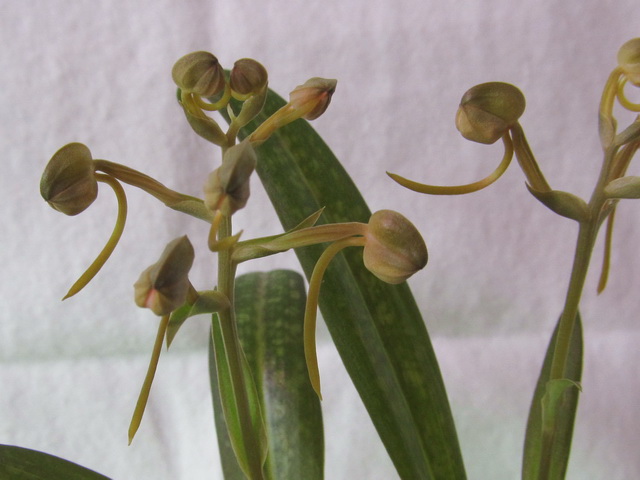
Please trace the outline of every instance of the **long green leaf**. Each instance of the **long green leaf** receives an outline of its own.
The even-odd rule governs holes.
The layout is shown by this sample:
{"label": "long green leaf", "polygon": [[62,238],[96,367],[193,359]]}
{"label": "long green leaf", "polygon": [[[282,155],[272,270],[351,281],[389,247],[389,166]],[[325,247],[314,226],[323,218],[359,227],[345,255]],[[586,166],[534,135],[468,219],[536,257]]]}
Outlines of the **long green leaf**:
{"label": "long green leaf", "polygon": [[583,342],[581,319],[579,313],[572,335],[565,379],[550,381],[550,372],[557,333],[557,325],[550,341],[531,404],[527,426],[524,449],[522,473],[523,480],[560,480],[565,478],[569,457],[576,411],[578,402],[579,390],[576,386],[580,382],[582,370]]}
{"label": "long green leaf", "polygon": [[0,478],[10,480],[109,480],[108,478],[91,470],[55,456],[34,450],[8,445],[0,445]]}
{"label": "long green leaf", "polygon": [[[361,249],[349,249],[337,257],[327,271],[320,296],[320,307],[338,351],[401,478],[414,480],[423,479],[464,479],[465,474],[453,420],[439,367],[423,321],[407,284],[387,285],[376,278],[363,267]],[[311,213],[325,207],[319,223],[354,221],[367,222],[371,213],[359,192],[342,166],[324,142],[305,120],[298,120],[278,131],[257,149],[259,158],[257,171],[285,230],[289,230]],[[298,249],[296,253],[308,278],[323,248],[319,246]],[[264,110],[256,121],[262,121],[286,102],[271,91]],[[241,132],[241,136],[249,134],[256,126],[255,122]]]}
{"label": "long green leaf", "polygon": [[[303,321],[305,302],[304,279],[295,271],[277,270],[267,273],[252,273],[238,277],[236,284],[236,315],[239,337],[247,359],[248,367],[255,382],[263,416],[269,449],[265,471],[268,479],[292,479],[319,480],[323,478],[324,449],[322,419],[320,404],[309,384],[304,358],[303,343]],[[214,402],[217,430],[225,479],[245,479],[231,449],[219,402]],[[218,394],[215,370],[212,364],[212,390],[215,400]]]}

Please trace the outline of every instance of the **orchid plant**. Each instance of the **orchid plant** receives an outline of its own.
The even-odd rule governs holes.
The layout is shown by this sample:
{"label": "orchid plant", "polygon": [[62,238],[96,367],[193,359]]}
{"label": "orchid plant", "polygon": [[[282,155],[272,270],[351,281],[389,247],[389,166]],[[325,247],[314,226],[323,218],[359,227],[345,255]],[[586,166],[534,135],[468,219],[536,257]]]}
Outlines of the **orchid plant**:
{"label": "orchid plant", "polygon": [[[125,227],[128,206],[123,184],[140,188],[169,207],[209,224],[209,236],[200,239],[218,259],[217,283],[199,290],[188,278],[195,256],[192,240],[183,235],[169,242],[156,263],[143,270],[133,289],[135,303],[161,318],[149,366],[133,414],[128,435],[130,444],[139,428],[144,428],[143,416],[163,344],[169,347],[185,320],[196,315],[211,314],[210,365],[212,396],[224,478],[273,479],[323,479],[323,443],[320,374],[315,347],[315,328],[318,305],[345,365],[401,478],[410,479],[466,479],[464,467],[443,380],[424,324],[405,280],[426,266],[428,255],[424,239],[409,219],[389,209],[372,213],[338,161],[306,122],[325,113],[336,87],[336,80],[313,78],[292,90],[287,103],[269,89],[267,70],[254,59],[240,59],[226,72],[212,53],[195,51],[179,59],[172,69],[179,106],[194,132],[220,149],[220,162],[207,177],[201,198],[185,195],[130,167],[94,157],[87,146],[72,142],[56,152],[46,166],[40,185],[42,197],[55,209],[69,216],[85,211],[97,197],[100,183],[113,189],[119,206],[114,231],[99,255],[63,298],[77,294],[98,272],[115,249]],[[591,256],[600,226],[606,221],[605,261],[598,290],[606,288],[615,209],[619,199],[640,198],[640,178],[625,173],[640,144],[640,119],[620,131],[613,113],[616,101],[624,109],[639,113],[640,106],[627,99],[625,87],[640,86],[640,38],[622,45],[616,66],[606,82],[600,105],[600,136],[604,157],[599,178],[588,202],[570,193],[551,189],[536,161],[519,121],[525,110],[525,96],[513,85],[497,82],[476,85],[464,94],[456,118],[456,127],[466,139],[485,144],[504,142],[504,156],[493,173],[474,183],[457,186],[425,185],[389,172],[395,182],[417,192],[438,195],[466,194],[488,187],[504,173],[515,155],[533,196],[552,211],[579,223],[579,233],[566,301],[548,349],[532,401],[524,446],[522,479],[563,479],[566,474],[582,369],[582,335],[579,305]],[[246,233],[233,231],[232,216],[250,203],[249,179],[258,174],[285,229],[271,236],[245,239]],[[106,478],[86,469],[37,452],[5,446],[0,449],[0,471],[29,473],[35,464],[46,464],[62,478]],[[303,279],[291,270],[235,275],[240,263],[294,249],[309,281],[306,299]]]}

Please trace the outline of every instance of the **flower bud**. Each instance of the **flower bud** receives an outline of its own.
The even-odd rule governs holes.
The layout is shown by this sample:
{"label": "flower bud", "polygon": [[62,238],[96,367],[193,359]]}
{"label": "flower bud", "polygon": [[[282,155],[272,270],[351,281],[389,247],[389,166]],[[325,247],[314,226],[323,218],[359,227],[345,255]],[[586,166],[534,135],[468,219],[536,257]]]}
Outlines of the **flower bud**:
{"label": "flower bud", "polygon": [[138,280],[134,285],[135,302],[138,306],[151,309],[155,314],[160,316],[169,314],[185,303],[190,284],[188,277],[188,273],[193,263],[194,257],[194,249],[186,235],[172,241],[165,248],[159,260],[142,272]]}
{"label": "flower bud", "polygon": [[180,58],[175,64],[172,70],[172,77],[177,86],[186,93],[193,93],[203,97],[211,97],[221,92],[225,87],[225,82],[224,71],[222,67],[215,56],[208,52],[200,51],[196,51],[188,54]]}
{"label": "flower bud", "polygon": [[204,187],[205,199],[205,205],[212,211],[221,211],[225,216],[229,216],[245,206],[250,194],[250,177],[256,166],[257,159],[254,149],[247,140],[228,149],[223,158],[222,165],[210,174]]}
{"label": "flower bud", "polygon": [[427,248],[423,239],[415,226],[399,213],[389,210],[380,210],[373,214],[368,223],[368,229],[365,235],[366,241],[363,252],[363,256],[365,267],[381,280],[391,284],[397,284],[403,282],[426,265],[428,258]]}
{"label": "flower bud", "polygon": [[337,80],[315,77],[310,79],[302,85],[296,87],[290,94],[290,105],[296,110],[303,112],[300,116],[307,120],[314,120],[324,113],[329,105],[337,84]]}
{"label": "flower bud", "polygon": [[510,127],[514,125],[525,110],[525,98],[518,88],[510,84],[499,82],[490,82],[475,86],[466,92],[462,98],[456,117],[456,126],[462,135],[469,140],[486,144],[492,144],[502,137]]}
{"label": "flower bud", "polygon": [[640,38],[635,38],[626,42],[618,51],[617,58],[620,67],[621,67],[629,82],[636,86],[640,86]]}
{"label": "flower bud", "polygon": [[235,62],[230,74],[230,85],[233,95],[240,100],[244,100],[250,96],[261,92],[266,87],[268,80],[268,73],[264,66],[252,59],[244,58]]}
{"label": "flower bud", "polygon": [[85,145],[78,143],[71,143],[58,150],[49,161],[41,177],[40,190],[42,197],[55,209],[67,215],[77,215],[89,207],[97,197],[98,189],[93,162],[90,150]]}

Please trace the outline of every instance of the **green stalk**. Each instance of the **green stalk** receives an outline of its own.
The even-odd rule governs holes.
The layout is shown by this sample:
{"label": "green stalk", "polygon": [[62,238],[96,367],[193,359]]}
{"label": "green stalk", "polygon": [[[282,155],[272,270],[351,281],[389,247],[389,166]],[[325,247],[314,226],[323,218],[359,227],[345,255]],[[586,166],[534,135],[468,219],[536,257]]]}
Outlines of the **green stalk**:
{"label": "green stalk", "polygon": [[[579,306],[592,254],[599,228],[606,216],[602,216],[607,199],[604,190],[610,178],[618,147],[608,147],[605,151],[605,156],[599,177],[588,205],[589,214],[585,220],[580,221],[576,247],[572,269],[564,307],[558,326],[554,349],[550,367],[545,396],[551,393],[551,382],[566,379],[570,376],[567,372],[574,330],[578,317]],[[552,455],[551,451],[554,447],[556,431],[554,427],[550,432],[543,428],[540,461],[537,477],[540,480],[548,480],[551,474],[552,466]]]}
{"label": "green stalk", "polygon": [[611,170],[614,165],[614,161],[618,148],[609,146],[605,151],[605,156],[598,180],[588,205],[589,209],[589,218],[580,224],[573,266],[563,312],[560,320],[555,348],[550,374],[550,380],[563,378],[568,359],[571,337],[576,320],[577,313],[593,249],[599,228],[603,219],[600,218],[603,206],[607,199],[604,193],[604,189],[609,180]]}
{"label": "green stalk", "polygon": [[[240,423],[240,427],[247,458],[247,466],[251,480],[260,480],[264,478],[262,470],[261,452],[258,440],[258,434],[252,428],[251,415],[247,390],[247,384],[242,366],[242,354],[235,320],[234,297],[235,267],[231,259],[231,249],[224,249],[218,253],[218,290],[227,296],[231,305],[231,309],[226,309],[218,313],[234,395]],[[230,217],[224,217],[219,228],[219,241],[232,235],[232,223]]]}
{"label": "green stalk", "polygon": [[579,305],[598,229],[597,219],[592,219],[580,225],[572,270],[564,307],[559,326],[549,380],[565,378],[565,370],[568,358],[572,335],[578,312]]}

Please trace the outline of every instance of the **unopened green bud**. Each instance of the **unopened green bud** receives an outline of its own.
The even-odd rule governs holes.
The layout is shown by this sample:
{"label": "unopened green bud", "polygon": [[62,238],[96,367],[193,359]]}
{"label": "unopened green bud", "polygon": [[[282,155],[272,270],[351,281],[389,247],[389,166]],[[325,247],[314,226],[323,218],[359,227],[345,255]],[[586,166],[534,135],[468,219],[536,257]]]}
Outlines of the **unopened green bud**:
{"label": "unopened green bud", "polygon": [[96,199],[98,190],[93,161],[90,150],[85,145],[78,143],[71,143],[58,150],[50,160],[45,169],[41,178],[40,187],[41,195],[53,208],[67,215],[77,215],[86,209]]}
{"label": "unopened green bud", "polygon": [[294,110],[301,112],[301,117],[307,120],[314,120],[324,113],[329,105],[337,84],[337,80],[314,77],[305,82],[304,84],[296,87],[290,94],[290,99],[289,103]]}
{"label": "unopened green bud", "polygon": [[253,95],[262,92],[268,83],[268,73],[264,66],[253,59],[245,58],[235,62],[230,74],[230,85],[233,96],[240,100],[244,100]]}
{"label": "unopened green bud", "polygon": [[629,82],[636,86],[640,86],[640,38],[635,38],[626,42],[618,51],[617,58],[619,65],[624,72]]}
{"label": "unopened green bud", "polygon": [[221,92],[225,87],[225,82],[224,71],[222,67],[215,56],[208,52],[200,51],[196,51],[188,54],[180,58],[175,64],[172,70],[172,77],[177,86],[186,93],[193,93],[203,97],[211,97]]}
{"label": "unopened green bud", "polygon": [[222,165],[210,174],[204,187],[205,205],[212,211],[219,211],[226,216],[231,215],[246,205],[250,194],[250,177],[256,166],[257,159],[254,149],[247,140],[230,148],[224,153]]}
{"label": "unopened green bud", "polygon": [[391,284],[397,284],[403,282],[426,265],[428,258],[427,248],[422,237],[414,225],[402,215],[394,211],[388,210],[381,210],[374,213],[369,220],[367,232],[365,235],[366,241],[364,245],[363,256],[365,267],[381,280]]}
{"label": "unopened green bud", "polygon": [[184,304],[187,298],[190,284],[188,277],[188,273],[194,261],[194,249],[186,235],[172,241],[165,248],[159,260],[142,272],[138,280],[134,285],[135,301],[138,306],[151,309],[155,314],[160,316],[169,314]]}
{"label": "unopened green bud", "polygon": [[502,137],[518,120],[525,110],[525,98],[519,89],[510,84],[499,82],[489,82],[472,87],[463,95],[456,117],[456,126],[462,135],[469,140],[486,144],[492,144]]}

